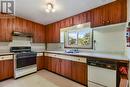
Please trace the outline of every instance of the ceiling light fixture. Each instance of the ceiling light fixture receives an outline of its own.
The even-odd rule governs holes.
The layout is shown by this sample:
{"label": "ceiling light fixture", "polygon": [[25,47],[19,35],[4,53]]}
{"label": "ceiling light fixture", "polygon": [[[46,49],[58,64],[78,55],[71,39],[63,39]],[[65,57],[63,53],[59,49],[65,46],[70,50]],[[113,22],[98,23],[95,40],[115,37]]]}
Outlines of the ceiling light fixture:
{"label": "ceiling light fixture", "polygon": [[50,2],[51,3],[47,3],[46,7],[47,5],[46,10],[47,13],[54,12],[55,12],[54,4]]}

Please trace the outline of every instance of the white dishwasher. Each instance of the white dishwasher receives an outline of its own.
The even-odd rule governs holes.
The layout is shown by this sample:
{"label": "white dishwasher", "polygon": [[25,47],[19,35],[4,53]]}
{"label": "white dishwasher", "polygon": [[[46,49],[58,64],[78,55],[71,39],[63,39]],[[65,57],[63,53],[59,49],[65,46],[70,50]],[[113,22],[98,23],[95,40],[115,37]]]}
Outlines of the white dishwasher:
{"label": "white dishwasher", "polygon": [[93,58],[95,59],[88,59],[88,87],[116,87],[116,75],[117,65],[116,63],[112,61],[102,60],[97,59]]}

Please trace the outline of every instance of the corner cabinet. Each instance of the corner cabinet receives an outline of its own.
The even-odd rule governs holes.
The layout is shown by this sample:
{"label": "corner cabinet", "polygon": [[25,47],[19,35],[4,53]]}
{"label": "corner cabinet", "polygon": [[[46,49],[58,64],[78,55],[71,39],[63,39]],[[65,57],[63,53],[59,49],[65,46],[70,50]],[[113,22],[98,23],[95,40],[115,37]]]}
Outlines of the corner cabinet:
{"label": "corner cabinet", "polygon": [[45,29],[44,25],[39,24],[35,23],[33,29],[33,43],[45,43]]}
{"label": "corner cabinet", "polygon": [[37,56],[37,61],[36,59],[37,65],[37,70],[41,70],[44,69],[45,65],[45,61],[44,56]]}

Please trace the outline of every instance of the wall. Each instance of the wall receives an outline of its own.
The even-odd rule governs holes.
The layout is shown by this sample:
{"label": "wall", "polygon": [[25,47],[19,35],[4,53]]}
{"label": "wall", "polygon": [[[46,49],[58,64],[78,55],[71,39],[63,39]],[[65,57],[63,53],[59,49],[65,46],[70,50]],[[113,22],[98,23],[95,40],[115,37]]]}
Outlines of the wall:
{"label": "wall", "polygon": [[10,51],[10,47],[15,46],[31,46],[32,47],[32,51],[40,52],[44,50],[45,50],[45,44],[43,43],[32,43],[32,38],[22,37],[13,37],[13,41],[11,42],[0,42],[0,52],[9,52]]}
{"label": "wall", "polygon": [[95,43],[96,48],[95,46],[96,52],[114,53],[117,54],[124,54],[125,56],[125,44],[126,46],[125,41],[125,24],[121,25],[108,27],[107,26],[99,28],[100,29],[95,29],[94,32],[94,40],[96,40],[96,45]]}
{"label": "wall", "polygon": [[127,3],[128,7],[127,8],[128,18],[127,18],[130,22],[130,0],[127,0],[128,5]]}
{"label": "wall", "polygon": [[[127,4],[128,2],[127,7],[127,14],[128,12],[127,16],[127,20],[130,21],[130,0],[127,0]],[[130,60],[130,48],[127,48],[127,54]],[[129,69],[129,87],[130,87],[130,68]],[[130,63],[129,62],[129,67],[130,67]]]}

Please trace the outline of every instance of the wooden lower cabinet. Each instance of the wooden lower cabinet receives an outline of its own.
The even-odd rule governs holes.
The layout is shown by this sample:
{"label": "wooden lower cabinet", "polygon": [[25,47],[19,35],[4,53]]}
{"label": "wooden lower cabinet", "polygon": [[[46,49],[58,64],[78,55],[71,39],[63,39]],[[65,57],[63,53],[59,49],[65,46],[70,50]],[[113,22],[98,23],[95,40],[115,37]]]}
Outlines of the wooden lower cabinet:
{"label": "wooden lower cabinet", "polygon": [[44,56],[38,56],[37,59],[37,70],[40,70],[44,68],[45,66],[45,62],[44,64],[45,60],[44,62]]}
{"label": "wooden lower cabinet", "polygon": [[71,79],[71,67],[72,69],[71,65],[71,61],[67,60],[61,60],[61,70],[60,74],[66,77]]}
{"label": "wooden lower cabinet", "polygon": [[51,71],[56,73],[59,74],[60,74],[60,62],[61,60],[56,58],[52,58],[52,63],[51,61],[52,65],[52,70]]}
{"label": "wooden lower cabinet", "polygon": [[13,67],[13,60],[1,60],[0,63],[0,80],[8,79],[9,78],[13,77],[14,70]]}
{"label": "wooden lower cabinet", "polygon": [[72,75],[72,80],[73,80],[80,83],[84,85],[87,85],[87,64],[78,62],[72,62],[72,73],[71,71]]}
{"label": "wooden lower cabinet", "polygon": [[52,71],[52,58],[47,56],[45,56],[45,69],[50,70],[48,71]]}
{"label": "wooden lower cabinet", "polygon": [[87,64],[78,62],[76,62],[68,60],[61,59],[49,57],[47,55],[45,58],[45,69],[46,69],[53,72],[63,76],[65,77],[73,80],[84,85],[87,85]]}

